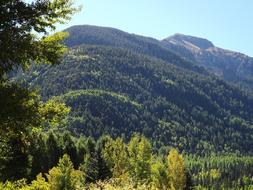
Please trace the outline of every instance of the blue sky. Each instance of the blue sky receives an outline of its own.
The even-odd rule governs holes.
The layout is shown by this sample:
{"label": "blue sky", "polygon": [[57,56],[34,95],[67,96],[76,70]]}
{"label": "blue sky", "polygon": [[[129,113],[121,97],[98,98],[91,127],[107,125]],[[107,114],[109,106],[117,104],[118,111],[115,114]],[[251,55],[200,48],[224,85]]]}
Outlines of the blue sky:
{"label": "blue sky", "polygon": [[57,30],[61,30],[69,26],[87,24],[93,25],[114,27],[128,32],[161,39],[165,38],[175,33],[179,33],[202,37],[208,39],[214,43],[215,45],[223,48],[241,52],[249,55],[253,58],[253,0],[76,0],[76,5],[83,5],[83,10],[75,15],[71,21],[68,24],[59,26]]}

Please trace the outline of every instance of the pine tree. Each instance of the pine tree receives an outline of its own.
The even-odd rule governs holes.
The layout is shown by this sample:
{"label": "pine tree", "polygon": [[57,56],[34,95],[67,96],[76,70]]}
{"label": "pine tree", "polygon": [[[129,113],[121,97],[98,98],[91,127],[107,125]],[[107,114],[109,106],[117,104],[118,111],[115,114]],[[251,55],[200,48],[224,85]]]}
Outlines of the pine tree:
{"label": "pine tree", "polygon": [[86,144],[86,149],[84,157],[84,161],[83,162],[80,166],[79,169],[85,173],[85,180],[87,183],[94,182],[98,179],[98,173],[99,175],[98,168],[98,162],[97,155],[96,151],[95,144],[94,140],[92,138],[88,138]]}
{"label": "pine tree", "polygon": [[29,154],[30,154],[32,158],[31,163],[31,172],[29,176],[32,180],[33,179],[40,173],[43,173],[48,172],[49,166],[49,157],[45,141],[45,136],[42,134],[38,134],[40,135],[34,135],[32,141],[31,146],[29,149]]}
{"label": "pine tree", "polygon": [[83,163],[85,152],[86,154],[86,146],[85,148],[86,142],[86,138],[83,136],[82,136],[78,139],[77,144],[77,163],[78,161],[77,165],[80,166],[81,163]]}
{"label": "pine tree", "polygon": [[96,144],[96,148],[98,163],[98,179],[100,180],[104,180],[109,178],[112,177],[112,173],[110,169],[109,164],[105,159],[103,153],[104,147],[105,149],[105,145],[110,139],[110,138],[106,136],[101,136],[103,137],[100,137]]}
{"label": "pine tree", "polygon": [[63,152],[64,154],[68,154],[70,157],[70,158],[74,165],[74,168],[78,169],[78,162],[77,149],[74,141],[70,133],[69,132],[65,132],[62,138],[63,148]]}
{"label": "pine tree", "polygon": [[48,169],[49,169],[55,166],[58,162],[60,157],[61,157],[62,153],[61,148],[59,144],[59,140],[53,132],[50,132],[46,141],[47,152],[48,160]]}

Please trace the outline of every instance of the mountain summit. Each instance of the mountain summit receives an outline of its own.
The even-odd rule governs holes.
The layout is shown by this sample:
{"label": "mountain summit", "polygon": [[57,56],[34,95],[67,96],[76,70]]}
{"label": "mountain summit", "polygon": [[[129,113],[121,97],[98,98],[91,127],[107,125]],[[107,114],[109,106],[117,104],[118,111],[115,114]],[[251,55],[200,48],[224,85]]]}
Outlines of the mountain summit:
{"label": "mountain summit", "polygon": [[213,47],[214,47],[213,43],[206,39],[196,37],[192,36],[185,35],[177,33],[178,34],[176,34],[165,39],[165,41],[167,41],[171,43],[184,46],[189,48],[198,49],[207,49]]}
{"label": "mountain summit", "polygon": [[210,72],[218,76],[227,81],[247,88],[253,90],[253,58],[240,53],[220,48],[213,45],[213,43],[208,40],[201,38],[179,34],[176,34],[161,41],[166,48],[175,53],[205,68]]}

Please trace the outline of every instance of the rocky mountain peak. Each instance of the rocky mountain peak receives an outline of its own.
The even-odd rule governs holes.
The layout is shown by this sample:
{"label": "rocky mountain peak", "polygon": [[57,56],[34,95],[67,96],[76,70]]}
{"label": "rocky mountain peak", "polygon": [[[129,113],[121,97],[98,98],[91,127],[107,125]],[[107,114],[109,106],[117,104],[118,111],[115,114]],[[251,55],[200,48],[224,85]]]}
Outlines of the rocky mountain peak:
{"label": "rocky mountain peak", "polygon": [[203,49],[207,49],[213,47],[214,47],[213,43],[210,41],[206,39],[201,38],[187,35],[179,34],[178,33],[165,39],[165,41],[168,41],[174,44],[186,46],[192,46],[194,48]]}

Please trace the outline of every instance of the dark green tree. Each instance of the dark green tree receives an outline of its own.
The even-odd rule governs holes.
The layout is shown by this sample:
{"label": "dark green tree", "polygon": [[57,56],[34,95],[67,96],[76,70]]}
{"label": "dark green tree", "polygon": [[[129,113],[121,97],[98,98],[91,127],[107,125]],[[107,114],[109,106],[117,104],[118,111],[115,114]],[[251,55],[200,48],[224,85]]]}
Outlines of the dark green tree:
{"label": "dark green tree", "polygon": [[103,151],[105,147],[105,145],[110,139],[111,138],[107,136],[103,136],[99,138],[96,144],[97,160],[98,160],[97,165],[98,163],[98,179],[103,180],[104,180],[108,178],[112,177],[112,173],[110,169],[109,164],[106,160],[103,155]]}
{"label": "dark green tree", "polygon": [[76,145],[70,133],[71,132],[65,132],[63,135],[62,139],[63,147],[63,152],[64,154],[68,154],[72,162],[73,162],[74,168],[78,168],[78,161],[77,150]]}
{"label": "dark green tree", "polygon": [[47,152],[48,162],[48,169],[52,168],[53,167],[58,163],[59,159],[62,155],[63,153],[62,148],[59,142],[59,138],[52,132],[50,132],[46,141]]}
{"label": "dark green tree", "polygon": [[93,139],[92,138],[88,138],[86,144],[86,149],[83,162],[80,166],[80,170],[84,172],[85,174],[85,180],[87,183],[94,182],[98,179],[99,170],[98,167],[98,162],[96,149],[96,145]]}
{"label": "dark green tree", "polygon": [[38,134],[34,135],[31,141],[31,145],[29,148],[29,154],[31,157],[31,170],[29,175],[29,179],[34,179],[40,172],[44,173],[48,172],[49,166],[49,156],[45,140],[45,135],[43,134],[36,135]]}
{"label": "dark green tree", "polygon": [[78,161],[77,165],[80,166],[81,163],[83,163],[85,152],[86,154],[86,146],[85,148],[86,142],[86,138],[83,136],[82,136],[78,139],[77,143],[76,148],[77,146],[77,163]]}

